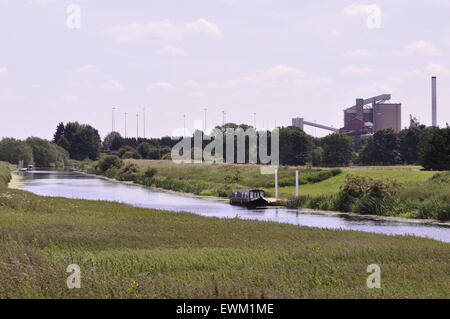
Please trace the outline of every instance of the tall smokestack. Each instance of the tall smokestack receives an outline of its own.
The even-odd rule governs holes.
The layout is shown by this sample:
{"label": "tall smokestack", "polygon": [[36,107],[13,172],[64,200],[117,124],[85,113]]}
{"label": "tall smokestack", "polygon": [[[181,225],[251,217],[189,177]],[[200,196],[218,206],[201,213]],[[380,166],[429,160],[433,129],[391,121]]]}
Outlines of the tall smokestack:
{"label": "tall smokestack", "polygon": [[436,76],[433,76],[432,79],[432,126],[437,127],[437,95],[436,80]]}

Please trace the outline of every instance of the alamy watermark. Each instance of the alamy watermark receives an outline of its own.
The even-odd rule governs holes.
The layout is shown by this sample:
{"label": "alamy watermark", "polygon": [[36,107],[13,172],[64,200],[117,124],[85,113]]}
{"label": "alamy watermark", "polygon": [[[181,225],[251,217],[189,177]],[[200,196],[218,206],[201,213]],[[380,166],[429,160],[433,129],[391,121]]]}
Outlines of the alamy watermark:
{"label": "alamy watermark", "polygon": [[[173,162],[178,163],[232,163],[245,164],[243,163],[269,165],[273,167],[278,167],[279,163],[279,129],[276,128],[271,131],[257,131],[252,127],[245,129],[239,127],[235,128],[213,129],[209,135],[197,130],[192,136],[185,136],[171,149],[171,157]],[[270,170],[262,169],[260,173],[269,173]]]}
{"label": "alamy watermark", "polygon": [[381,269],[379,265],[377,264],[369,264],[367,268],[367,273],[371,273],[368,277],[366,282],[367,286],[369,289],[376,288],[381,288]]}

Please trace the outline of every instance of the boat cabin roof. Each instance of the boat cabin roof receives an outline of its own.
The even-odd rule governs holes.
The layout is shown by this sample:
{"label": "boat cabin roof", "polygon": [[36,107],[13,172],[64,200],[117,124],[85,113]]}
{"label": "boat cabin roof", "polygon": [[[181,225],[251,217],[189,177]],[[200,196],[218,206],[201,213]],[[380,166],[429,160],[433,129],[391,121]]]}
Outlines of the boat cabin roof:
{"label": "boat cabin roof", "polygon": [[260,192],[264,192],[264,190],[260,189],[236,189],[232,191],[234,192],[238,192],[242,193],[247,192],[251,192],[255,191]]}

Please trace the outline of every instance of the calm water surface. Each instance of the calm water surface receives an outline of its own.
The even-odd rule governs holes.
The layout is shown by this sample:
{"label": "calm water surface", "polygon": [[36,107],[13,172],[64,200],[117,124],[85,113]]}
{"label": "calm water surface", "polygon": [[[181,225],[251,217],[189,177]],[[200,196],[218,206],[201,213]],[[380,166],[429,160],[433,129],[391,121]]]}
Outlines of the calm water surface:
{"label": "calm water surface", "polygon": [[19,188],[44,196],[53,196],[82,199],[111,201],[124,203],[140,207],[161,209],[173,211],[184,211],[210,217],[231,218],[238,216],[243,219],[248,219],[270,221],[321,228],[354,230],[395,235],[412,235],[431,238],[450,243],[450,227],[418,224],[403,222],[374,220],[369,218],[340,215],[326,215],[301,212],[284,208],[249,209],[230,205],[228,203],[207,199],[185,196],[143,187],[136,185],[128,185],[114,182],[73,172],[51,171],[32,171],[24,174],[23,185]]}

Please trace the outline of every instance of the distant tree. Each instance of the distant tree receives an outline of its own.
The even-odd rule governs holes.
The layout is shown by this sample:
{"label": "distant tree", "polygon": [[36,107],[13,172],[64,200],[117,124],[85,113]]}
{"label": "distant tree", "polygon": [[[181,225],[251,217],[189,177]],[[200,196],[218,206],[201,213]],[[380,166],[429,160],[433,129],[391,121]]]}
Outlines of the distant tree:
{"label": "distant tree", "polygon": [[11,138],[5,138],[0,141],[0,161],[4,161],[13,164],[17,164],[21,161],[24,161],[24,165],[28,165],[33,164],[33,151],[31,147],[25,142],[17,139]]}
{"label": "distant tree", "polygon": [[436,128],[432,129],[429,136],[424,143],[421,153],[422,163],[423,167],[428,170],[450,170],[450,129],[447,125],[447,127],[442,129]]}
{"label": "distant tree", "polygon": [[53,142],[57,144],[60,139],[60,138],[64,136],[65,128],[65,127],[64,123],[60,122],[57,127],[56,131],[54,135]]}
{"label": "distant tree", "polygon": [[334,133],[323,138],[321,142],[323,150],[323,164],[327,166],[348,166],[351,162],[353,158],[353,139],[344,134]]}
{"label": "distant tree", "polygon": [[401,157],[399,149],[399,142],[398,135],[391,129],[385,129],[377,132],[367,142],[366,146],[362,150],[359,156],[358,163],[366,165],[393,165],[401,163]]}
{"label": "distant tree", "polygon": [[123,143],[123,139],[119,132],[111,132],[104,138],[102,146],[103,151],[107,152],[112,151],[116,151],[122,147]]}
{"label": "distant tree", "polygon": [[313,166],[314,166],[318,167],[323,165],[323,149],[320,147],[315,147],[312,151],[311,161]]}
{"label": "distant tree", "polygon": [[147,159],[151,158],[152,152],[152,146],[151,144],[147,142],[144,142],[138,145],[137,150],[140,154],[142,158]]}
{"label": "distant tree", "polygon": [[304,165],[311,161],[311,154],[313,146],[313,138],[305,133],[304,131],[297,127],[291,126],[287,127],[280,128],[280,135],[279,139],[280,143],[279,153],[280,157],[280,163],[283,165]]}
{"label": "distant tree", "polygon": [[405,164],[420,164],[420,153],[424,143],[428,134],[428,131],[425,126],[420,126],[418,127],[413,127],[402,130],[399,134],[399,148],[401,155],[402,162]]}
{"label": "distant tree", "polygon": [[[78,160],[83,160],[88,158],[92,160],[97,159],[100,153],[101,145],[101,139],[97,130],[89,125],[82,125],[77,122],[68,122],[65,126],[63,131],[61,127],[61,123],[58,125],[55,139],[62,130],[64,135],[59,137],[59,138],[56,142],[64,148],[68,147],[68,151],[71,158]],[[63,136],[66,141],[65,142],[62,138]]]}
{"label": "distant tree", "polygon": [[54,167],[52,166],[60,167],[64,167],[69,159],[69,155],[67,151],[61,147],[55,144],[43,139],[36,137],[31,137],[26,140],[27,144],[31,147],[33,152],[34,164],[39,167]]}
{"label": "distant tree", "polygon": [[124,162],[118,157],[114,155],[107,155],[103,154],[100,158],[97,164],[97,169],[98,169],[103,172],[104,172],[110,169],[120,169],[124,164]]}

